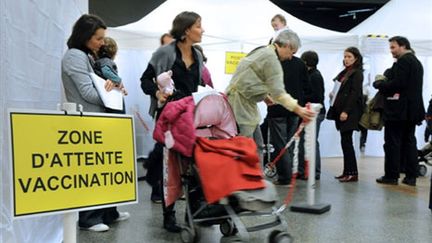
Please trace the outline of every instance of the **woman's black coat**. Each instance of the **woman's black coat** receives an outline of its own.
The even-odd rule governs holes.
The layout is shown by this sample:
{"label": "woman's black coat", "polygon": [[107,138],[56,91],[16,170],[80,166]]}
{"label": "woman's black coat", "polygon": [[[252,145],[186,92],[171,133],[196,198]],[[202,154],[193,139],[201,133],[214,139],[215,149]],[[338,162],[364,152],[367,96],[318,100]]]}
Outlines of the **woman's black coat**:
{"label": "woman's black coat", "polygon": [[[335,101],[333,105],[334,112],[336,119],[336,128],[342,132],[353,130],[358,130],[359,121],[363,112],[363,107],[362,98],[363,93],[362,89],[363,79],[363,74],[362,70],[358,69],[352,69],[347,71],[345,75],[347,77],[342,83],[337,94]],[[345,122],[340,121],[339,117],[342,112],[346,112],[348,114],[348,118]],[[337,77],[343,76],[343,70]]]}

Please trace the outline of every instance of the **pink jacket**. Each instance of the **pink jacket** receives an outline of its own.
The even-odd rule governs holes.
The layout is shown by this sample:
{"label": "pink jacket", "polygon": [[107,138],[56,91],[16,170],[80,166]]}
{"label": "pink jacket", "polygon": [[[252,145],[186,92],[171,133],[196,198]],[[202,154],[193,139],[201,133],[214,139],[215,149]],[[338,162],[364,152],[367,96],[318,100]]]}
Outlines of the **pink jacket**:
{"label": "pink jacket", "polygon": [[165,132],[170,131],[174,139],[174,145],[172,149],[178,152],[187,157],[191,157],[193,153],[193,148],[196,138],[195,134],[194,119],[194,110],[195,106],[194,104],[193,97],[189,96],[182,99],[175,101],[170,102],[166,105],[161,114],[158,120],[153,134],[153,138],[157,141],[165,144]]}
{"label": "pink jacket", "polygon": [[[169,102],[164,109],[156,124],[153,136],[158,142],[165,143],[165,132],[171,131],[174,141],[173,150],[169,150],[169,155],[166,161],[164,161],[164,167],[167,171],[164,183],[165,192],[164,196],[167,205],[170,205],[178,199],[182,194],[180,178],[179,162],[173,151],[174,150],[188,157],[192,157],[192,153],[195,144],[196,136],[205,136],[229,139],[237,134],[237,129],[233,113],[225,97],[218,95],[209,95],[202,99],[196,108],[192,97],[187,97],[177,101]],[[195,127],[206,127],[212,125],[210,128],[200,129],[195,130]],[[194,108],[195,110],[195,118],[194,115]]]}
{"label": "pink jacket", "polygon": [[202,73],[202,77],[203,83],[213,88],[213,84],[212,82],[211,75],[207,67],[203,65]]}

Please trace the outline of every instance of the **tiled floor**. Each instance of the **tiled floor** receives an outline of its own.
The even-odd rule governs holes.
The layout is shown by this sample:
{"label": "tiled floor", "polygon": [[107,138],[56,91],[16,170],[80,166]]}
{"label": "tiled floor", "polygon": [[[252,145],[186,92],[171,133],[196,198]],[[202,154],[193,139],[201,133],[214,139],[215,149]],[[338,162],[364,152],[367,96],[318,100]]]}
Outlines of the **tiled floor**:
{"label": "tiled floor", "polygon": [[[432,167],[428,167],[428,176],[419,178],[417,187],[411,187],[401,184],[397,186],[391,186],[376,184],[375,179],[383,174],[383,158],[367,157],[360,157],[358,162],[360,179],[357,183],[341,183],[333,179],[334,175],[340,174],[342,165],[342,158],[329,158],[323,159],[323,169],[321,180],[316,183],[315,196],[315,203],[327,203],[331,205],[331,210],[323,214],[319,215],[292,212],[288,209],[283,212],[283,216],[288,223],[288,231],[297,242],[423,242],[432,243],[432,214],[428,206],[430,182],[430,174]],[[120,210],[130,212],[132,216],[128,221],[114,224],[108,232],[102,233],[79,231],[78,241],[82,243],[94,243],[105,242],[109,243],[176,242],[181,242],[179,234],[168,233],[162,228],[161,213],[161,206],[150,202],[150,187],[144,182],[139,182],[139,204],[121,207]],[[218,242],[225,242],[230,239],[223,239],[218,226],[200,228],[201,242],[209,243]],[[306,181],[297,181],[293,203],[307,202]],[[266,242],[271,230],[264,230],[250,234],[249,242]],[[185,205],[182,200],[177,205],[177,218],[181,221]],[[285,198],[288,189],[283,187],[277,188],[281,201]],[[258,217],[249,219],[244,223],[262,222],[263,218]]]}

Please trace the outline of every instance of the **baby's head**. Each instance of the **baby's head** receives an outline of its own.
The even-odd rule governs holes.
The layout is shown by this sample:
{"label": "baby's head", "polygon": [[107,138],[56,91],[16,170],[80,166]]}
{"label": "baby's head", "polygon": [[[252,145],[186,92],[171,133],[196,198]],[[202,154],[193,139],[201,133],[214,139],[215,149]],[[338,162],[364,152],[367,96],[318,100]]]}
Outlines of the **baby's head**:
{"label": "baby's head", "polygon": [[174,88],[174,83],[171,77],[172,77],[172,71],[170,70],[157,75],[157,83],[160,91],[161,91],[165,94],[169,94],[170,96],[173,92]]}
{"label": "baby's head", "polygon": [[118,47],[116,42],[113,38],[109,37],[104,37],[104,44],[99,50],[97,54],[98,54],[98,58],[109,57],[107,58],[114,59],[115,56],[118,50]]}

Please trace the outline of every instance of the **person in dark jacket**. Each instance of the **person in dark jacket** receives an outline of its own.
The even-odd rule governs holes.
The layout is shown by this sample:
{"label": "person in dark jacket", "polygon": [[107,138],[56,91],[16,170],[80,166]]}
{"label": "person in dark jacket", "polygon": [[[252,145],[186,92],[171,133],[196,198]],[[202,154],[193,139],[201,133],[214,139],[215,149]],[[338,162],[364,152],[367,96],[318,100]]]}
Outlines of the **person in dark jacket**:
{"label": "person in dark jacket", "polygon": [[359,50],[355,47],[349,47],[344,52],[344,58],[343,62],[345,69],[337,75],[334,81],[336,82],[340,82],[340,87],[337,94],[333,94],[334,101],[333,106],[334,111],[336,128],[340,131],[342,148],[344,160],[344,166],[343,173],[335,178],[342,182],[353,182],[358,181],[358,176],[357,163],[352,138],[354,130],[359,130],[359,122],[363,109],[362,99],[363,95],[362,89],[363,79],[362,56]]}
{"label": "person in dark jacket", "polygon": [[[432,143],[429,139],[432,134],[432,99],[430,99],[429,102],[428,109],[427,107],[427,112],[425,117],[427,124],[424,137],[425,137],[425,142],[427,142]],[[432,211],[432,174],[431,176],[430,195],[429,203],[429,207]]]}
{"label": "person in dark jacket", "polygon": [[[299,118],[295,113],[288,110],[281,105],[276,104],[272,105],[269,105],[267,109],[267,116],[266,118],[270,132],[270,142],[274,147],[275,151],[272,153],[271,158],[273,160],[285,146],[288,141],[294,134],[298,124]],[[281,62],[284,75],[284,85],[286,92],[290,94],[293,98],[297,99],[299,104],[304,105],[305,94],[304,93],[305,87],[308,83],[307,69],[304,63],[300,58],[293,56],[291,60],[286,60]],[[294,146],[291,146],[276,164],[278,179],[274,183],[278,185],[289,185],[291,181],[294,152]]]}
{"label": "person in dark jacket", "polygon": [[[301,58],[306,65],[308,74],[309,84],[305,87],[309,87],[305,91],[305,102],[316,103],[322,105],[320,112],[317,116],[316,123],[316,138],[315,175],[315,179],[318,180],[320,179],[321,167],[321,161],[319,145],[318,138],[320,126],[325,117],[326,110],[324,104],[324,81],[322,76],[320,72],[317,67],[319,60],[318,54],[314,51],[305,51],[301,56]],[[298,167],[299,174],[298,178],[306,180],[308,178],[305,176],[304,165],[304,130],[301,134],[301,138],[299,146],[299,169]]]}
{"label": "person in dark jacket", "polygon": [[432,213],[432,176],[431,174],[431,180],[430,191],[429,206],[429,210],[430,208]]}
{"label": "person in dark jacket", "polygon": [[400,171],[401,158],[405,158],[405,177],[401,182],[411,186],[416,186],[417,168],[417,149],[415,133],[415,126],[423,121],[425,112],[422,95],[423,91],[423,66],[415,56],[406,37],[396,36],[389,39],[391,53],[396,60],[391,69],[392,77],[385,81],[377,81],[373,83],[373,86],[381,91],[386,97],[384,104],[384,111],[385,133],[384,131],[385,172],[384,176],[376,179],[376,183],[397,185]]}
{"label": "person in dark jacket", "polygon": [[[185,11],[177,15],[173,21],[172,28],[170,32],[175,40],[170,43],[160,47],[153,55],[148,65],[141,78],[141,87],[145,94],[149,95],[154,102],[151,103],[150,112],[157,120],[164,107],[156,108],[157,102],[162,103],[166,103],[173,100],[177,100],[191,95],[198,90],[198,85],[201,84],[201,78],[203,62],[201,53],[192,46],[201,41],[204,30],[201,24],[201,18],[197,13]],[[163,189],[161,185],[163,170],[162,166],[163,152],[163,144],[157,143],[149,157],[151,166],[147,169],[151,170],[147,181],[152,184],[153,188],[158,185]],[[180,232],[181,228],[176,222],[174,204],[166,205],[162,196],[163,218],[163,227],[170,232]],[[172,70],[173,75],[172,77],[176,90],[172,95],[161,92],[154,81],[161,73]],[[163,190],[160,195],[164,195]]]}

